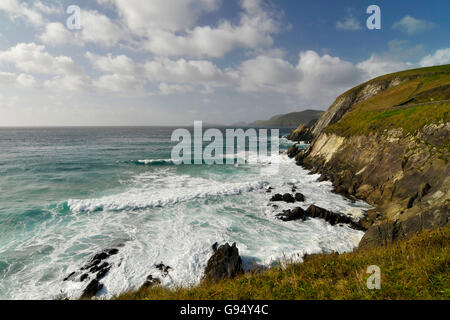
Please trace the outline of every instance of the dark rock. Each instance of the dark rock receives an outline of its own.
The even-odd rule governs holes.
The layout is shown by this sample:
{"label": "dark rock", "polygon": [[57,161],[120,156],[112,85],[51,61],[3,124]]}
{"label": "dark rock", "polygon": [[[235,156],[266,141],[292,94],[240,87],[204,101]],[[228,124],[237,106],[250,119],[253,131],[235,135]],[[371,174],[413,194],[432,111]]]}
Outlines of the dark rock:
{"label": "dark rock", "polygon": [[109,263],[105,262],[103,264],[92,267],[89,271],[89,272],[94,273],[102,270],[105,269],[110,266]]}
{"label": "dark rock", "polygon": [[142,287],[145,288],[153,287],[153,286],[161,284],[161,280],[159,278],[155,278],[151,275],[149,275],[144,283]]}
{"label": "dark rock", "polygon": [[86,280],[89,276],[87,273],[85,274],[83,274],[80,278],[80,282],[82,282]]}
{"label": "dark rock", "polygon": [[284,194],[282,198],[283,200],[284,201],[288,203],[294,203],[295,201],[294,197],[291,194],[287,193],[285,194]]}
{"label": "dark rock", "polygon": [[64,278],[63,282],[64,281],[72,280],[76,274],[76,272],[73,272],[70,274],[65,278]]}
{"label": "dark rock", "polygon": [[341,224],[347,224],[352,228],[358,230],[367,230],[358,223],[354,222],[351,218],[345,215],[332,212],[314,205],[311,205],[306,211],[306,215],[307,217],[324,219],[332,225]]}
{"label": "dark rock", "polygon": [[90,263],[81,268],[81,270],[91,269],[92,268],[100,264],[101,262],[101,260],[92,260]]}
{"label": "dark rock", "polygon": [[295,200],[299,202],[304,202],[305,200],[305,198],[303,194],[301,193],[296,193],[295,196]]}
{"label": "dark rock", "polygon": [[112,266],[107,266],[107,267],[99,271],[96,276],[96,279],[99,280],[103,279],[107,274],[110,271],[111,267]]}
{"label": "dark rock", "polygon": [[448,206],[444,206],[438,209],[425,211],[412,216],[404,220],[390,221],[375,225],[369,228],[363,237],[359,245],[360,248],[363,248],[379,246],[388,246],[399,239],[403,239],[427,229],[433,229],[442,227],[448,224]]}
{"label": "dark rock", "polygon": [[276,202],[283,201],[283,195],[279,194],[277,194],[273,196],[270,200],[272,202]]}
{"label": "dark rock", "polygon": [[163,273],[163,277],[165,277],[170,273],[168,272],[172,269],[171,267],[166,265],[161,262],[160,264],[156,264],[155,267]]}
{"label": "dark rock", "polygon": [[108,251],[108,253],[110,256],[118,254],[119,250],[117,249],[112,249]]}
{"label": "dark rock", "polygon": [[96,296],[99,291],[103,288],[103,284],[101,284],[98,280],[94,279],[88,285],[83,292],[81,299],[90,299],[95,296]]}
{"label": "dark rock", "polygon": [[281,220],[286,222],[291,221],[298,220],[302,219],[303,221],[306,220],[306,212],[301,208],[299,207],[292,210],[286,210],[282,213],[277,215],[277,218]]}
{"label": "dark rock", "polygon": [[92,260],[94,261],[96,260],[100,260],[100,261],[105,259],[109,256],[107,252],[102,252],[100,253],[95,255]]}
{"label": "dark rock", "polygon": [[287,154],[289,158],[293,158],[297,156],[297,155],[300,151],[297,144],[294,145],[288,149]]}
{"label": "dark rock", "polygon": [[228,243],[221,246],[215,251],[213,255],[209,260],[206,267],[205,272],[204,279],[207,281],[219,281],[228,278],[232,278],[238,275],[243,273],[241,257],[239,255],[239,251],[235,242],[231,247]]}
{"label": "dark rock", "polygon": [[215,252],[216,251],[218,247],[218,243],[216,241],[212,246],[213,251]]}

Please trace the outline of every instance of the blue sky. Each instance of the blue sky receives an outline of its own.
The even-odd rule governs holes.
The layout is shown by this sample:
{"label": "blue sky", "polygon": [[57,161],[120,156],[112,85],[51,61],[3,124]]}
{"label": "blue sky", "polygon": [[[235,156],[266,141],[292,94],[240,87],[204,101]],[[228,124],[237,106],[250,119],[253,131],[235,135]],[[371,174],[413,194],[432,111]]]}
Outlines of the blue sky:
{"label": "blue sky", "polygon": [[[276,114],[313,108],[325,110],[340,93],[362,82],[382,74],[412,68],[450,63],[450,37],[449,0],[426,1],[302,0],[76,0],[1,0],[0,5],[0,126],[99,125],[174,125],[191,124],[195,120],[222,124],[268,118]],[[381,30],[370,30],[366,27],[367,7],[374,4],[381,8]],[[71,30],[65,25],[69,15],[65,11],[71,4],[80,7],[81,30]]]}

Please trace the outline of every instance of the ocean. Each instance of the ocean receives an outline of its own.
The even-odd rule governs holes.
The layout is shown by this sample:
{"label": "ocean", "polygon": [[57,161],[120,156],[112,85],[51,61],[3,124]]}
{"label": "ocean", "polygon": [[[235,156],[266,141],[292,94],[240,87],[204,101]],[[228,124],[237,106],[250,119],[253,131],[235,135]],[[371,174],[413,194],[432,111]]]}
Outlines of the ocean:
{"label": "ocean", "polygon": [[[105,299],[142,285],[149,274],[160,278],[163,285],[171,287],[194,285],[200,281],[214,243],[236,242],[243,260],[244,267],[250,269],[257,265],[269,266],[288,261],[300,261],[303,254],[336,251],[341,253],[354,250],[364,233],[345,226],[332,226],[319,218],[305,221],[283,222],[274,217],[284,209],[299,206],[305,209],[312,204],[358,218],[370,207],[362,201],[353,202],[333,192],[331,182],[317,182],[318,177],[298,166],[284,154],[276,155],[280,163],[279,174],[265,174],[260,170],[271,163],[238,165],[174,165],[171,159],[171,151],[175,143],[170,140],[174,128],[162,127],[112,128],[0,128],[0,299],[78,299],[86,285],[84,281],[62,281],[67,275],[78,270],[92,259],[93,255],[109,248],[117,248],[119,253],[109,258],[112,268],[102,281],[104,287],[97,297]],[[278,203],[275,209],[269,201],[273,193],[291,192],[293,184],[306,198],[306,202],[297,204]],[[162,262],[171,267],[169,275],[164,277],[154,265]],[[281,138],[280,150],[287,150],[293,143]],[[268,185],[275,189],[272,193],[265,192]],[[279,134],[285,135],[290,131],[284,128]]]}

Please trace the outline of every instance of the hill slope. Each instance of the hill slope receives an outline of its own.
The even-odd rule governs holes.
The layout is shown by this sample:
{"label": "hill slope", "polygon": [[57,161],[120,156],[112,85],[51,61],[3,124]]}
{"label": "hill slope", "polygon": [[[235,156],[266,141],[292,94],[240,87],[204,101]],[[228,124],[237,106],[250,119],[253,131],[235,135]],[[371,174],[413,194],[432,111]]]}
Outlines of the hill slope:
{"label": "hill slope", "polygon": [[318,110],[305,110],[305,111],[289,113],[290,114],[277,115],[268,120],[261,120],[250,123],[249,126],[258,127],[296,127],[300,124],[306,125],[312,121],[319,119],[323,112]]}
{"label": "hill slope", "polygon": [[447,225],[450,199],[450,65],[443,66],[404,71],[380,77],[352,89],[340,96],[330,108],[311,129],[313,139],[311,147],[307,152],[297,155],[297,162],[318,173],[322,173],[324,179],[330,179],[338,192],[363,199],[377,208],[367,216],[365,223],[369,229],[359,246],[368,246],[386,244],[425,229]]}

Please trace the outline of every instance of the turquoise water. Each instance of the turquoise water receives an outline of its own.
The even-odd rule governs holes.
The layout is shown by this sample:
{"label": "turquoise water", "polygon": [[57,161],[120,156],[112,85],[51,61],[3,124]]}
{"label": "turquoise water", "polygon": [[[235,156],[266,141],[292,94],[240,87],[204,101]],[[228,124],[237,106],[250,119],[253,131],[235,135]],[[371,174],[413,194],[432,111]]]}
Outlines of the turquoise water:
{"label": "turquoise water", "polygon": [[[108,248],[119,248],[119,253],[111,258],[112,269],[104,279],[105,288],[100,292],[100,299],[140,286],[149,274],[157,274],[153,264],[163,262],[173,268],[169,277],[162,278],[164,286],[198,284],[211,251],[211,245],[216,242],[237,242],[246,267],[250,268],[254,263],[268,265],[284,257],[297,258],[306,253],[352,250],[360,241],[362,233],[345,227],[331,226],[324,221],[313,219],[303,222],[284,223],[275,219],[275,214],[292,205],[284,204],[282,208],[275,209],[269,205],[270,194],[264,191],[269,184],[281,193],[290,191],[294,183],[306,197],[305,208],[313,203],[323,207],[357,216],[369,207],[363,202],[352,203],[341,196],[331,193],[331,183],[316,181],[317,177],[297,166],[284,155],[280,155],[280,170],[278,175],[265,175],[260,169],[267,164],[235,166],[217,165],[173,165],[170,160],[173,144],[170,139],[173,128],[148,128],[98,128],[0,129],[0,299],[46,299],[79,297],[86,283],[61,280],[90,260],[94,254]],[[291,144],[283,139],[280,147],[285,150]]]}

